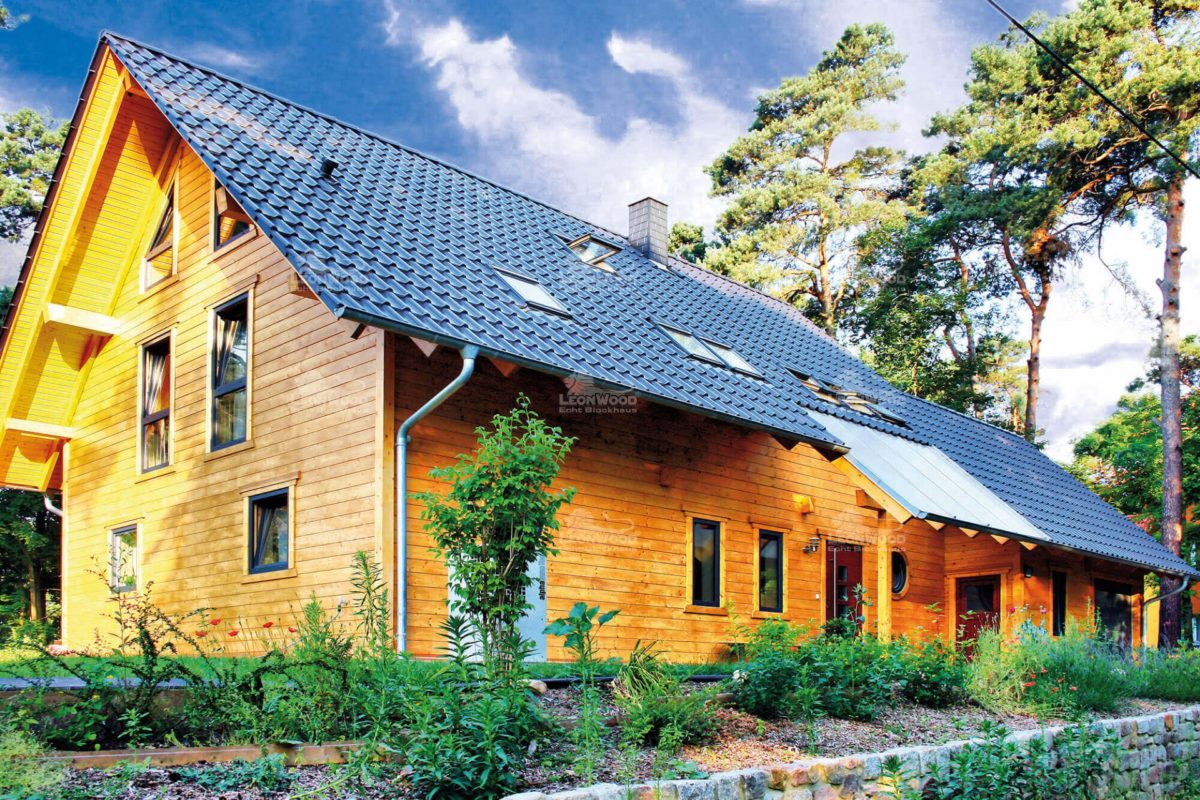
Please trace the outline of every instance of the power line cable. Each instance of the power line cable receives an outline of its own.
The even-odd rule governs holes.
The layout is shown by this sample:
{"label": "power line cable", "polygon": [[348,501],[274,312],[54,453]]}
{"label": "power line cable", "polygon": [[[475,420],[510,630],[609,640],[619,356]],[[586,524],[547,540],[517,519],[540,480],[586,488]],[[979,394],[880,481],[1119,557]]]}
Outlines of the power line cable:
{"label": "power line cable", "polygon": [[1118,113],[1194,177],[1200,179],[1200,172],[1191,166],[1185,159],[1178,155],[1152,133],[1136,118],[1111,99],[1098,87],[1012,15],[995,0],[985,0],[991,6],[1042,50],[1079,80],[1090,90]]}

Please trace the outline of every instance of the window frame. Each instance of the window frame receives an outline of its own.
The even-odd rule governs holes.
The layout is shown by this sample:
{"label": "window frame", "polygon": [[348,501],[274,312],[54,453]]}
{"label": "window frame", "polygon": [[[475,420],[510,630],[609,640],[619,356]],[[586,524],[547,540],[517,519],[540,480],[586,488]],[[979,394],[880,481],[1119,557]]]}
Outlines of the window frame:
{"label": "window frame", "polygon": [[[147,476],[160,473],[175,465],[175,435],[176,383],[175,332],[173,328],[165,332],[160,332],[139,342],[137,348],[136,425],[137,438],[136,457],[136,471],[139,476]],[[171,395],[168,407],[165,411],[147,415],[144,408],[145,388],[145,365],[147,349],[165,343],[167,347],[169,386]],[[167,459],[164,463],[147,468],[145,455],[145,426],[161,419],[167,419]]]}
{"label": "window frame", "polygon": [[[252,416],[254,349],[254,314],[255,284],[251,283],[210,306],[208,310],[207,362],[206,377],[205,452],[209,454],[226,452],[234,448],[249,446],[252,441]],[[219,387],[215,385],[216,367],[217,320],[221,310],[244,301],[247,331],[246,377],[243,386],[246,398],[245,411],[245,434],[242,439],[220,444],[215,443],[216,404],[219,397],[234,391],[240,387],[227,387],[218,394]]]}
{"label": "window frame", "polygon": [[[108,584],[111,594],[119,594],[139,591],[141,574],[140,553],[141,532],[139,523],[133,522],[110,527],[108,534]],[[133,533],[132,562],[132,583],[116,584],[116,569],[117,541],[123,534]]]}
{"label": "window frame", "polygon": [[[761,378],[762,374],[735,348],[718,341],[695,336],[705,347],[716,355],[724,366],[733,371],[753,377]],[[735,361],[726,356],[725,352],[731,353]]]}
{"label": "window frame", "polygon": [[[1061,636],[1065,633],[1068,613],[1068,596],[1070,580],[1068,572],[1062,569],[1052,569],[1051,576],[1051,630],[1053,636]],[[1061,578],[1061,592],[1059,584]]]}
{"label": "window frame", "polygon": [[[892,548],[889,558],[889,588],[893,599],[900,599],[906,594],[911,584],[911,564],[907,554],[902,548]],[[904,584],[897,590],[895,585],[896,577],[895,566],[897,557],[904,563]]]}
{"label": "window frame", "polygon": [[[539,280],[514,271],[494,266],[494,271],[501,280],[505,288],[518,299],[522,307],[531,308],[565,318],[572,318],[573,314],[568,307],[564,304]],[[518,287],[519,284],[529,284],[537,287],[558,306],[553,306],[526,297]]]}
{"label": "window frame", "polygon": [[[704,613],[720,613],[725,595],[724,583],[726,571],[724,567],[725,549],[722,540],[727,521],[710,515],[702,516],[687,516],[687,533],[686,542],[687,584],[685,588],[686,608]],[[715,580],[716,600],[712,602],[696,602],[695,538],[696,528],[700,524],[710,524],[716,527],[714,567],[716,571]]]}
{"label": "window frame", "polygon": [[[716,353],[709,348],[699,336],[681,327],[664,323],[659,323],[658,327],[672,344],[688,357],[716,366],[725,367],[725,364]],[[692,340],[700,347],[700,352],[694,352],[672,334],[674,333]]]}
{"label": "window frame", "polygon": [[[295,574],[295,493],[296,481],[292,480],[285,483],[244,491],[244,521],[243,530],[245,547],[244,574],[247,579],[265,579],[273,577],[289,577]],[[267,565],[254,566],[255,548],[254,512],[256,502],[273,498],[285,496],[284,506],[287,519],[287,560]]]}
{"label": "window frame", "polygon": [[[157,212],[154,216],[155,223],[148,233],[148,242],[141,257],[139,281],[141,291],[146,292],[178,275],[178,249],[180,225],[179,200],[179,170],[177,158],[172,158],[171,165],[168,171],[170,178],[155,205]],[[171,208],[171,229],[169,241],[153,247],[153,239],[158,232],[167,209],[163,201],[169,201]],[[151,264],[154,258],[171,249],[171,267],[168,273],[153,277]]]}
{"label": "window frame", "polygon": [[[242,206],[242,211],[247,217],[247,229],[242,231],[223,242],[219,242],[219,223],[220,215],[217,208],[217,202],[218,190],[223,189],[228,194],[230,190],[212,173],[210,185],[209,213],[210,228],[209,245],[214,256],[232,249],[235,245],[252,239],[257,235],[257,226],[249,219],[249,215]],[[234,201],[241,205],[234,196]]]}
{"label": "window frame", "polygon": [[[606,263],[608,259],[621,252],[622,248],[616,244],[590,233],[586,233],[573,239],[563,235],[559,235],[560,239],[574,258],[586,265],[595,267],[613,274],[616,270],[610,265]],[[593,241],[611,249],[603,255],[593,260],[588,260],[573,249],[578,245],[587,241]]]}
{"label": "window frame", "polygon": [[[785,531],[760,527],[757,531],[754,562],[755,592],[755,610],[761,614],[781,615],[785,613],[787,606],[786,578],[787,574],[787,537]],[[762,607],[762,540],[767,537],[776,539],[779,553],[778,562],[779,573],[776,594],[778,603],[776,608]]]}

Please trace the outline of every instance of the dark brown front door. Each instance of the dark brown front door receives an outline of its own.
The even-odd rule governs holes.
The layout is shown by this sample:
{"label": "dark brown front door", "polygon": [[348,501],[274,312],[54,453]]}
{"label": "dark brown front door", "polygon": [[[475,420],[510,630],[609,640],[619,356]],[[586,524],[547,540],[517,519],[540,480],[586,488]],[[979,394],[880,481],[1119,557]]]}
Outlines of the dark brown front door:
{"label": "dark brown front door", "polygon": [[855,590],[863,581],[862,546],[830,541],[826,544],[826,619],[845,618],[854,619],[861,628],[861,612]]}
{"label": "dark brown front door", "polygon": [[1000,576],[985,576],[957,579],[957,592],[956,609],[958,616],[958,641],[970,643],[975,641],[982,630],[998,630],[1000,619]]}
{"label": "dark brown front door", "polygon": [[1094,581],[1095,605],[1101,627],[1114,637],[1118,643],[1125,647],[1132,646],[1132,604],[1134,589],[1130,584],[1098,579]]}

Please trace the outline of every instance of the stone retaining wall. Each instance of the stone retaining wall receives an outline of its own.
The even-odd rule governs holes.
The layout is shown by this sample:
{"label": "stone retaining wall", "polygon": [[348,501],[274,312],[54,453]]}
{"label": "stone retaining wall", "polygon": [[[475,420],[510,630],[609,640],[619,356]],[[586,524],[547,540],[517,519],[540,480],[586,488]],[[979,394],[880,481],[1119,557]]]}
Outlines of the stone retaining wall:
{"label": "stone retaining wall", "polygon": [[[605,784],[548,795],[536,792],[513,795],[505,800],[716,800],[829,800],[891,797],[876,786],[886,757],[896,755],[904,762],[906,774],[923,785],[933,764],[947,764],[952,753],[973,743],[965,740],[944,745],[899,748],[879,753],[812,760],[720,773],[701,780],[676,780],[632,786]],[[1173,797],[1180,780],[1179,765],[1200,768],[1200,706],[1147,716],[1099,721],[1094,724],[1114,731],[1120,736],[1120,753],[1114,761],[1103,788],[1097,788],[1096,799],[1113,800]],[[1063,729],[1059,727],[1014,733],[1008,738],[1022,743],[1044,735],[1050,741]]]}

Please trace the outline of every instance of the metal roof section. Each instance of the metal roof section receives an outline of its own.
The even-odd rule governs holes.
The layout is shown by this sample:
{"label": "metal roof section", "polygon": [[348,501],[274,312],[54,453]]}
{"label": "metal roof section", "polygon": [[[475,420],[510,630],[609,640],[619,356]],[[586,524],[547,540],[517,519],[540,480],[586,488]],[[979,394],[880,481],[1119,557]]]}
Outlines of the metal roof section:
{"label": "metal roof section", "polygon": [[[672,257],[667,271],[617,234],[382,137],[132,40],[106,32],[99,46],[109,46],[158,108],[330,310],[344,318],[455,347],[475,345],[482,354],[561,376],[581,374],[655,402],[768,432],[782,440],[807,442],[827,452],[846,450],[835,430],[884,432],[901,441],[930,444],[1058,546],[1161,571],[1200,575],[1022,438],[904,393],[891,386],[787,303]],[[757,368],[761,380],[685,356],[659,324],[725,344]],[[535,281],[573,313],[571,319],[524,309],[494,270],[508,271]],[[798,384],[792,368],[859,395],[879,399],[874,407],[908,426],[819,399]],[[564,268],[564,244],[589,235],[622,248],[603,259],[617,274],[589,267]],[[322,177],[323,159],[337,162],[335,178]],[[836,421],[821,425],[814,412]]]}
{"label": "metal roof section", "polygon": [[876,487],[905,509],[910,516],[1034,542],[1049,543],[1050,537],[1032,524],[937,448],[904,439],[815,412],[814,418],[850,446],[850,451],[842,456]]}

